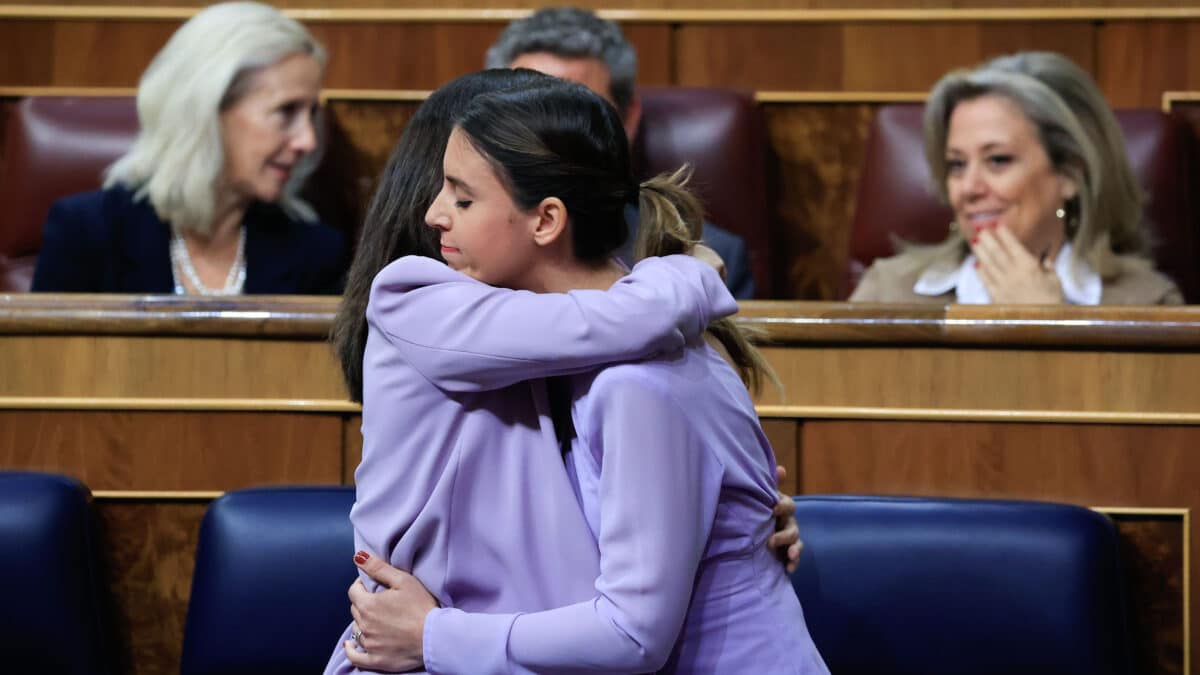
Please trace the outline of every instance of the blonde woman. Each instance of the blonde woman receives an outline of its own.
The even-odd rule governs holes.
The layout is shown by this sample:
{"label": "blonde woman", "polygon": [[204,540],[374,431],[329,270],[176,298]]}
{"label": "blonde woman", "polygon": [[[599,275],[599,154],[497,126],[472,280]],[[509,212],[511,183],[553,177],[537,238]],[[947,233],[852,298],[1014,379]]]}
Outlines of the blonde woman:
{"label": "blonde woman", "polygon": [[108,169],[103,190],[66,197],[53,204],[44,227],[44,242],[33,280],[34,291],[207,294],[274,293],[338,293],[347,261],[347,246],[341,233],[317,222],[314,212],[295,195],[318,142],[314,123],[326,53],[303,26],[267,5],[246,1],[211,5],[186,22],[155,57],[140,80],[137,101],[141,131],[130,150]]}
{"label": "blonde woman", "polygon": [[896,256],[874,262],[851,297],[851,301],[1032,304],[1182,304],[1182,294],[1172,281],[1152,267],[1142,226],[1142,194],[1131,168],[1115,118],[1092,79],[1078,66],[1056,53],[1032,52],[995,59],[972,71],[954,71],[934,86],[925,109],[926,156],[939,193],[955,212],[955,225],[945,242],[931,247],[913,246]]}

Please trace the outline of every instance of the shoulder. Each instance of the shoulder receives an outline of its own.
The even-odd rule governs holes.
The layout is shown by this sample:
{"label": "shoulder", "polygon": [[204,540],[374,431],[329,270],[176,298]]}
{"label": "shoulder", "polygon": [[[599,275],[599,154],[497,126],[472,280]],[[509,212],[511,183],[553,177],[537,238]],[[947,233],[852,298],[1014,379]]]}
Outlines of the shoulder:
{"label": "shoulder", "polygon": [[631,411],[643,415],[651,415],[664,409],[682,409],[673,391],[670,365],[662,358],[611,365],[589,377],[588,398],[592,400],[591,408],[598,413],[622,411]]}
{"label": "shoulder", "polygon": [[1155,269],[1151,261],[1140,256],[1122,255],[1115,258],[1116,275],[1104,280],[1101,304],[1132,304],[1139,305],[1182,304],[1183,300],[1180,290],[1170,278]]}
{"label": "shoulder", "polygon": [[[927,252],[907,251],[891,257],[876,259],[865,272],[862,279],[850,298],[851,301],[880,302],[926,302],[940,299],[914,293],[913,288],[920,277],[933,262]],[[960,261],[946,260],[946,264],[959,264]]]}
{"label": "shoulder", "polygon": [[346,247],[346,237],[340,231],[318,220],[310,222],[294,218],[278,205],[255,202],[246,213],[246,222],[275,238],[285,239],[305,248],[336,254]]}
{"label": "shoulder", "polygon": [[69,232],[76,235],[93,239],[102,239],[107,237],[118,223],[130,212],[144,210],[152,214],[154,209],[146,202],[137,202],[132,191],[124,187],[118,186],[110,188],[79,193],[58,199],[52,204],[47,216],[46,225],[47,232]]}
{"label": "shoulder", "polygon": [[710,246],[719,253],[731,251],[744,255],[746,250],[746,245],[743,238],[713,223],[705,221],[703,225],[703,240]]}

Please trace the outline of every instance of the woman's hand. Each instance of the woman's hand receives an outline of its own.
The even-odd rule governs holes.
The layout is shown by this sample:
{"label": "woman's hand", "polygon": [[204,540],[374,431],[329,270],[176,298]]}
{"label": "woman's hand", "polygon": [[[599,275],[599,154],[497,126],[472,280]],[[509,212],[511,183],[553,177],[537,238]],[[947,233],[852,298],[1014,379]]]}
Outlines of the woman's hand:
{"label": "woman's hand", "polygon": [[350,663],[359,668],[372,671],[401,672],[423,667],[423,637],[425,616],[438,605],[436,600],[414,576],[393,567],[384,561],[360,551],[353,557],[359,568],[384,587],[374,593],[370,592],[358,578],[348,591],[354,620],[353,633],[357,637],[344,643],[343,647]]}
{"label": "woman's hand", "polygon": [[[773,510],[776,521],[776,531],[769,537],[767,545],[770,550],[776,551],[780,558],[785,564],[786,571],[790,574],[796,570],[803,545],[799,535],[798,524],[794,517],[795,503],[791,497],[777,490],[779,498]],[[776,466],[777,484],[786,478],[786,469],[781,466]]]}
{"label": "woman's hand", "polygon": [[981,279],[992,301],[997,304],[1061,304],[1065,301],[1061,285],[1054,267],[1054,261],[1045,255],[1039,262],[1008,229],[1004,227],[983,230],[972,239],[971,246],[977,258],[976,265]]}
{"label": "woman's hand", "polygon": [[713,267],[719,274],[723,281],[726,277],[726,269],[725,262],[715,250],[702,243],[696,243],[687,254]]}

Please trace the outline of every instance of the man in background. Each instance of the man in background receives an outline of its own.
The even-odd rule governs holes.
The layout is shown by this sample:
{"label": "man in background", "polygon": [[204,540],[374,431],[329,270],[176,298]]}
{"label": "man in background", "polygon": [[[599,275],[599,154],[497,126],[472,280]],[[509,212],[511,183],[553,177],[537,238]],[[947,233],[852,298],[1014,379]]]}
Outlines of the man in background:
{"label": "man in background", "polygon": [[[617,25],[583,9],[563,7],[542,9],[529,17],[512,22],[487,52],[486,63],[488,68],[523,67],[580,83],[612,103],[621,115],[632,148],[641,118],[641,105],[635,90],[637,54]],[[726,265],[726,284],[737,299],[748,299],[754,296],[754,284],[747,248],[743,239],[706,221],[703,231],[702,240],[721,256]],[[635,239],[638,225],[637,207],[629,205],[625,214],[630,230],[629,242],[618,254],[627,263],[632,263],[632,243]]]}

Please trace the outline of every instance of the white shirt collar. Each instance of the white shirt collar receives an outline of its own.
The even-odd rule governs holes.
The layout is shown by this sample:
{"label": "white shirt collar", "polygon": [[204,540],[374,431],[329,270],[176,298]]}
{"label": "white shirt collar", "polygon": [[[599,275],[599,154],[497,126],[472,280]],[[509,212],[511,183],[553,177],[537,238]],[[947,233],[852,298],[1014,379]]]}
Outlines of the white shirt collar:
{"label": "white shirt collar", "polygon": [[[930,296],[939,296],[954,290],[957,302],[963,304],[990,304],[991,300],[975,268],[975,255],[969,254],[957,269],[936,266],[930,267],[919,278],[913,288],[915,293]],[[1055,269],[1060,281],[1065,299],[1069,304],[1084,305],[1099,305],[1102,292],[1102,282],[1100,277],[1084,260],[1073,258],[1071,242],[1067,242],[1061,247],[1055,262]]]}

